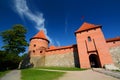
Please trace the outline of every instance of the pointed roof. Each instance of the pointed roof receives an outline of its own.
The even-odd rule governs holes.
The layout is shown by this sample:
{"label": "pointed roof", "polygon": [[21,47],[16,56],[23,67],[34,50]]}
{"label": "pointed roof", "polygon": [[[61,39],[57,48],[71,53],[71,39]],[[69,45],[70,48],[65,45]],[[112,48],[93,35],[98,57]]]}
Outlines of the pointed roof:
{"label": "pointed roof", "polygon": [[31,38],[32,39],[43,39],[49,42],[49,41],[46,36],[43,30],[40,30],[36,35]]}
{"label": "pointed roof", "polygon": [[101,27],[101,25],[89,24],[91,23],[84,22],[82,25],[75,33],[81,32],[92,29],[96,28]]}

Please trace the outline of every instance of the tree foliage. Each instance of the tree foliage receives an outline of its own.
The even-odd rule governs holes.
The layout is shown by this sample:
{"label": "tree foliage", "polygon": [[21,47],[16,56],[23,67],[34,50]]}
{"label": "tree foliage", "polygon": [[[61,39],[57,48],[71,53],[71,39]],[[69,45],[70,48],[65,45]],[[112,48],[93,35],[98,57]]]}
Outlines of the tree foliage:
{"label": "tree foliage", "polygon": [[25,35],[27,31],[22,25],[16,25],[12,27],[12,29],[7,30],[0,33],[1,38],[2,37],[4,45],[2,46],[3,50],[0,50],[0,71],[3,70],[9,69],[13,69],[18,68],[18,66],[20,62],[24,57],[23,56],[21,57],[20,58],[19,54],[24,52],[25,51],[25,47],[29,45],[28,44],[26,40],[25,41],[26,36]]}
{"label": "tree foliage", "polygon": [[15,54],[8,54],[4,51],[0,51],[0,71],[3,70],[14,69],[18,67],[19,63],[20,62],[22,58],[19,56]]}
{"label": "tree foliage", "polygon": [[25,39],[25,35],[27,31],[22,25],[16,25],[12,27],[13,28],[2,32],[1,35],[3,39],[4,45],[1,47],[5,49],[4,50],[8,53],[13,53],[17,54],[22,53],[25,51],[25,46],[29,45],[28,44],[26,40]]}

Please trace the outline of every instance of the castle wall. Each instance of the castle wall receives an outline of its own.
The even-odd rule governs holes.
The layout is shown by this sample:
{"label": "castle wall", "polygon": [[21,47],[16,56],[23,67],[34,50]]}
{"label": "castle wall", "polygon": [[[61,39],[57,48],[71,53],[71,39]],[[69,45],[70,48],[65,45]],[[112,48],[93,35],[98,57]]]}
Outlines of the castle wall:
{"label": "castle wall", "polygon": [[30,63],[33,64],[34,67],[40,67],[45,66],[45,56],[32,56],[30,59]]}
{"label": "castle wall", "polygon": [[49,51],[46,51],[48,52],[44,55],[46,55],[45,58],[45,66],[52,66],[65,67],[78,67],[79,66],[79,62],[77,61],[79,61],[77,55],[77,51],[73,50],[75,49],[71,47],[72,48],[61,49]]}
{"label": "castle wall", "polygon": [[107,42],[109,49],[110,52],[112,56],[113,61],[115,65],[116,66],[120,68],[120,41],[110,41],[112,42]]}
{"label": "castle wall", "polygon": [[115,65],[116,66],[120,68],[120,45],[118,46],[112,47],[110,48],[110,52],[112,56],[113,61]]}
{"label": "castle wall", "polygon": [[107,44],[109,48],[114,47],[120,46],[120,41],[110,41],[112,42],[107,42]]}

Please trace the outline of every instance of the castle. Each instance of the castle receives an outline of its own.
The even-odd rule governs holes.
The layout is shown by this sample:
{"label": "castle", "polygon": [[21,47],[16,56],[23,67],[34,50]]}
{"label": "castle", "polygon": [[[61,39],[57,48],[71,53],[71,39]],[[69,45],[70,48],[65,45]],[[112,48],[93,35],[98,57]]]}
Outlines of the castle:
{"label": "castle", "polygon": [[78,67],[83,68],[100,67],[104,67],[104,65],[110,64],[114,64],[119,67],[120,65],[120,37],[113,38],[107,39],[105,39],[104,35],[101,29],[102,26],[100,25],[91,24],[86,22],[84,22],[79,29],[75,31],[76,40],[76,44],[71,45],[69,46],[65,46],[57,47],[53,46],[53,45],[49,47],[49,41],[44,33],[43,29],[30,39],[29,51],[30,59],[30,63],[31,63],[35,66],[33,67],[47,66],[51,66],[68,67]]}

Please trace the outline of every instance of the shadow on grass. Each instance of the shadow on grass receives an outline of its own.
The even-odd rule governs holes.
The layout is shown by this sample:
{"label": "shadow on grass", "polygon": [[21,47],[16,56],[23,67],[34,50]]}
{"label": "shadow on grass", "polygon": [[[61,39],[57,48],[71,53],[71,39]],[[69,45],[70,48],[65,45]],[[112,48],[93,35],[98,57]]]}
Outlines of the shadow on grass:
{"label": "shadow on grass", "polygon": [[81,71],[86,70],[88,69],[79,68],[75,67],[77,68],[73,67],[39,67],[34,69],[46,69],[55,70],[59,70],[72,71]]}

